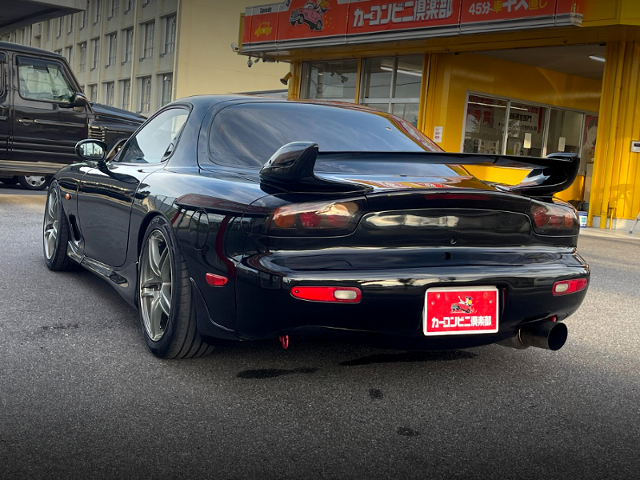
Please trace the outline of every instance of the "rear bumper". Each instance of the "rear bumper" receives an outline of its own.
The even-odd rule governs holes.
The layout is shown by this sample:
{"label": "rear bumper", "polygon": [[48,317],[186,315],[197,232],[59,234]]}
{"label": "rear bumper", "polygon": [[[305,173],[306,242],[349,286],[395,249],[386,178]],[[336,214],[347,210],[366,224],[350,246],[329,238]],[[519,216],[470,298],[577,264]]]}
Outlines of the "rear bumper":
{"label": "rear bumper", "polygon": [[[443,349],[471,347],[497,342],[513,336],[522,324],[556,316],[562,321],[576,311],[586,296],[587,289],[574,294],[559,296],[552,295],[552,286],[556,281],[589,277],[589,267],[578,254],[559,256],[557,263],[510,266],[469,266],[418,268],[376,271],[284,272],[280,273],[251,267],[252,261],[238,267],[237,287],[237,332],[242,338],[255,339],[275,337],[284,334],[303,334],[337,337],[345,341],[370,344],[387,348],[418,349]],[[423,311],[425,295],[429,287],[457,287],[480,286],[495,286],[499,288],[501,302],[498,334],[490,334],[425,337],[423,333]],[[359,287],[362,291],[362,301],[357,304],[333,304],[310,302],[293,298],[290,293],[292,287],[314,285]]]}

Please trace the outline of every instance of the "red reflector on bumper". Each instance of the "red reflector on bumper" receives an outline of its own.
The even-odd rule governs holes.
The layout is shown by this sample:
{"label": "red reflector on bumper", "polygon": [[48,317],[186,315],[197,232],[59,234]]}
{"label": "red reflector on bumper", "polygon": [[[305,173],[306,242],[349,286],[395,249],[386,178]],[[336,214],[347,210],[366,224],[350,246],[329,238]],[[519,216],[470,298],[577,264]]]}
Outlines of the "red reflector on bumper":
{"label": "red reflector on bumper", "polygon": [[556,296],[565,295],[578,292],[586,288],[588,282],[586,278],[577,279],[557,282],[553,286],[553,295]]}
{"label": "red reflector on bumper", "polygon": [[359,303],[362,295],[360,288],[350,287],[295,287],[291,289],[291,295],[296,298],[316,302],[343,303]]}
{"label": "red reflector on bumper", "polygon": [[205,279],[206,277],[206,282],[211,286],[217,287],[220,286],[225,286],[228,281],[229,280],[225,277],[217,275],[211,273],[207,273]]}

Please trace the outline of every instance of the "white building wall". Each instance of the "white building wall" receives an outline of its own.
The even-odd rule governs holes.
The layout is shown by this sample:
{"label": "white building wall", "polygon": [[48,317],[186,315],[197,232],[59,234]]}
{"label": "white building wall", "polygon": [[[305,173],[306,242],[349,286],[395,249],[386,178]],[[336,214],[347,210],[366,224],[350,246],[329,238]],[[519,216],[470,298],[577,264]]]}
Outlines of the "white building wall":
{"label": "white building wall", "polygon": [[[71,51],[70,65],[85,93],[90,96],[93,86],[97,91],[96,102],[114,106],[149,115],[162,106],[163,80],[170,93],[174,90],[169,83],[174,77],[174,64],[175,50],[170,52],[167,43],[167,20],[176,15],[178,0],[88,0],[86,12],[77,13],[20,28],[2,36],[2,40],[28,45],[60,53],[65,56]],[[153,51],[146,58],[144,54],[145,40],[143,36],[146,24],[154,24]],[[133,29],[133,49],[130,61],[125,61],[126,29]],[[109,37],[112,33],[116,35],[117,41],[115,61],[109,64]],[[142,99],[142,86],[144,78],[151,78],[151,88],[148,105]],[[107,97],[107,85],[113,81],[114,87],[113,103]],[[86,44],[86,63],[81,64],[81,44]],[[131,82],[130,97],[125,99],[125,81]],[[93,42],[99,39],[99,51],[94,55]],[[178,23],[176,22],[174,45],[178,38]]]}

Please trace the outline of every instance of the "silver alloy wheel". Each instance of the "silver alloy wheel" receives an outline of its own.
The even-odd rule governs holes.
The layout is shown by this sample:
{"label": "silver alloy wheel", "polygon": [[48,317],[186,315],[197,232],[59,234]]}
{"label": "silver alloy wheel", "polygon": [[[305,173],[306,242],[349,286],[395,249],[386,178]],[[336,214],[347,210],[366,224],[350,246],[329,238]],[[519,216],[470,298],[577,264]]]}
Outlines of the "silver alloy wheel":
{"label": "silver alloy wheel", "polygon": [[45,218],[43,229],[43,237],[44,249],[47,260],[51,260],[55,252],[59,229],[58,219],[59,197],[57,189],[53,188],[49,193],[48,200],[46,205]]}
{"label": "silver alloy wheel", "polygon": [[24,176],[25,181],[32,187],[35,188],[39,188],[43,186],[46,182],[47,180],[45,176]]}
{"label": "silver alloy wheel", "polygon": [[142,255],[140,267],[140,282],[139,286],[140,306],[145,330],[150,339],[155,342],[159,341],[164,335],[171,312],[171,298],[173,287],[173,264],[169,244],[163,233],[155,229],[148,238]]}

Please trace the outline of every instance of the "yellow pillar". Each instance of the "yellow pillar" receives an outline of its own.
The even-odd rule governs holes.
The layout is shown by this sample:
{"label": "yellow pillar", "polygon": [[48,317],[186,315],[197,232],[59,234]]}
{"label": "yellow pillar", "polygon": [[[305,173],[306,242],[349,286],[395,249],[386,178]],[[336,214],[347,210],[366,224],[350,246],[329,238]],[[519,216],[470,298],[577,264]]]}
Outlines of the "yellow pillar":
{"label": "yellow pillar", "polygon": [[631,140],[640,140],[640,108],[638,104],[640,84],[640,43],[633,40],[607,43],[606,59],[599,116],[598,136],[596,144],[595,161],[592,183],[588,223],[591,225],[594,216],[600,215],[600,228],[606,228],[606,217],[610,214],[616,218],[625,219],[634,219],[640,209],[640,172],[637,167],[639,154],[630,152]]}

